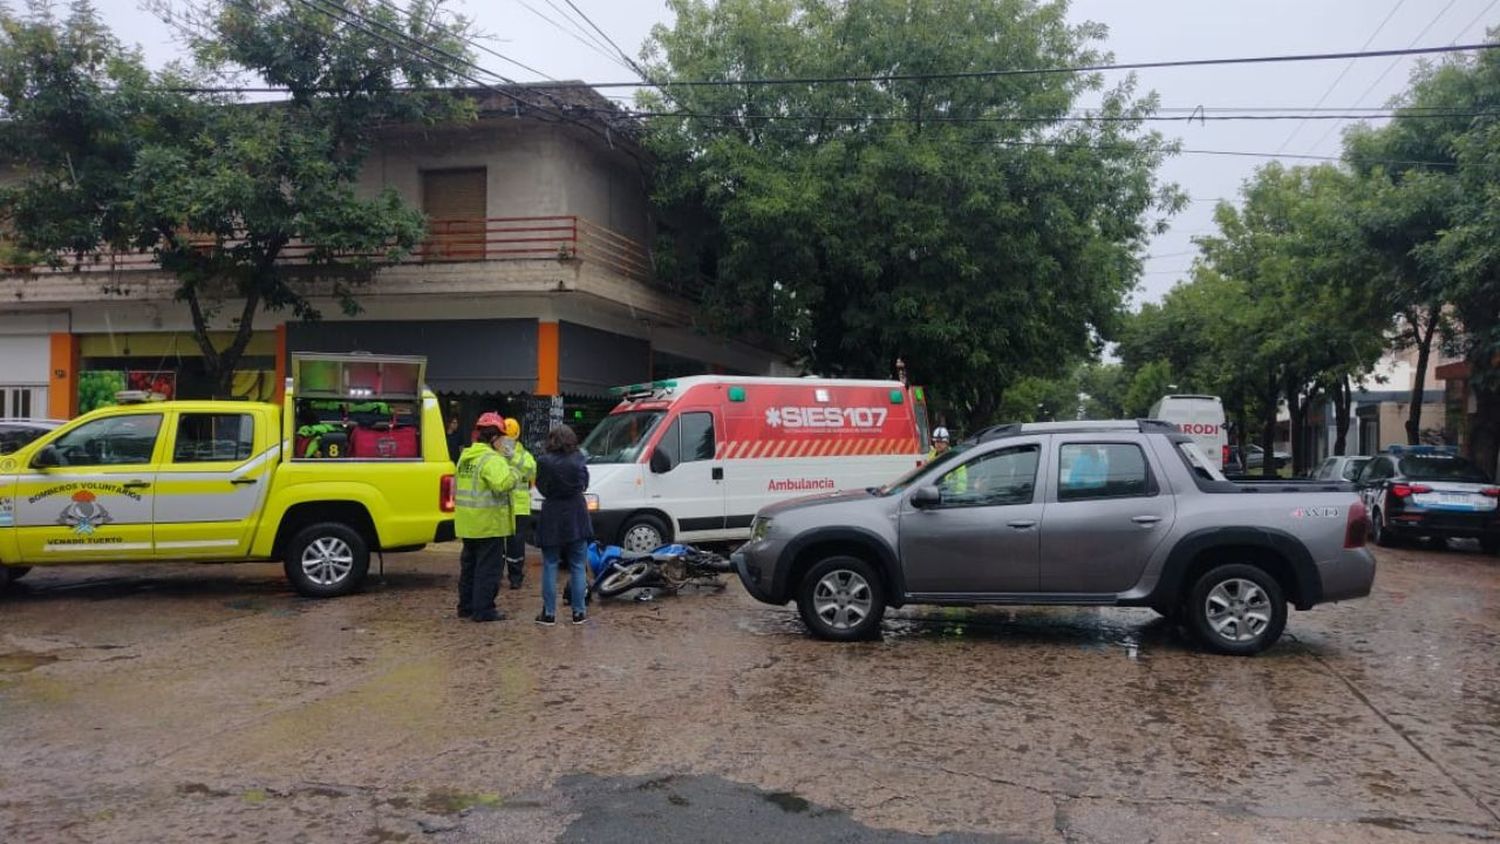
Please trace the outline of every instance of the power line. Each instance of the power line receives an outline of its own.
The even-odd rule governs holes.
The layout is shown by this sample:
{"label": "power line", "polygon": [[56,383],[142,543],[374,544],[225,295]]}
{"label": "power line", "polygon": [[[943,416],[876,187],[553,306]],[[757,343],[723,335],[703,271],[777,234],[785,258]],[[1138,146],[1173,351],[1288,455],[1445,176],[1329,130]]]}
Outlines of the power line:
{"label": "power line", "polygon": [[584,107],[583,109],[634,118],[689,118],[752,122],[760,120],[799,120],[803,121],[949,123],[965,124],[982,123],[1025,123],[1048,124],[1070,122],[1127,123],[1150,122],[1238,121],[1325,120],[1360,120],[1383,116],[1399,116],[1417,119],[1442,119],[1488,117],[1500,117],[1500,111],[1463,111],[1425,112],[1402,116],[1393,110],[1389,115],[1358,114],[1224,114],[1171,117],[1152,115],[1129,116],[1100,114],[1027,116],[1015,115],[930,115],[921,117],[896,115],[715,114],[681,110],[662,111],[625,109],[609,110]]}
{"label": "power line", "polygon": [[[470,45],[494,57],[548,80],[557,81],[552,77],[539,70],[503,54],[479,42],[478,38],[462,39]],[[429,26],[431,21],[418,21],[415,13],[408,7],[405,11],[390,0],[376,0],[379,4],[388,8],[396,14],[404,16],[407,20],[420,26]]]}
{"label": "power line", "polygon": [[[1037,68],[1024,68],[936,73],[857,75],[822,77],[758,78],[727,80],[672,80],[666,83],[674,87],[705,87],[824,84],[832,83],[925,81],[945,79],[967,79],[1151,69],[1377,58],[1449,53],[1500,48],[1500,43],[1478,43],[1474,44],[1365,51],[1277,55],[1162,61]],[[640,81],[587,83],[594,88],[642,87]]]}
{"label": "power line", "polygon": [[623,49],[578,6],[571,0],[563,1],[575,12],[616,51],[619,55],[640,77],[643,81],[650,82],[649,77]]}
{"label": "power line", "polygon": [[610,54],[600,46],[584,38],[574,31],[566,27],[533,6],[525,0],[516,0],[517,3],[559,31],[567,35],[587,48],[614,62],[629,70],[631,69],[619,61],[617,57]]}
{"label": "power line", "polygon": [[1472,28],[1474,24],[1478,22],[1487,15],[1498,5],[1500,5],[1500,0],[1492,0],[1481,12],[1469,21],[1459,30],[1454,39],[1454,43]]}
{"label": "power line", "polygon": [[[1360,48],[1362,50],[1367,49],[1374,40],[1404,4],[1407,0],[1398,0]],[[1313,108],[1321,106],[1342,81],[1355,64],[1355,60],[1350,59],[1337,76],[1319,98]],[[1306,125],[1306,120],[1296,126],[1278,148],[1278,152],[1284,151],[1290,143]]]}
{"label": "power line", "polygon": [[[1362,104],[1365,100],[1378,86],[1383,80],[1401,62],[1399,57],[1391,62],[1356,100],[1356,105]],[[1412,40],[1408,46],[1414,44],[1428,33],[1448,11],[1456,4],[1458,0],[1449,0],[1448,4],[1442,8]],[[1316,150],[1328,137],[1335,127],[1330,127],[1314,143],[1311,148]]]}

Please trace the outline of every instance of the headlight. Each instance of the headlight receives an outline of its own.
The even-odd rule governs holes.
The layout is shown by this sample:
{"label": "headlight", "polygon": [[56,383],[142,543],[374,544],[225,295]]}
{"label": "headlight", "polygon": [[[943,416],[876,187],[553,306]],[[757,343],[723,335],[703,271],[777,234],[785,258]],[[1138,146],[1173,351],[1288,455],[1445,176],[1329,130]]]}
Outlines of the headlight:
{"label": "headlight", "polygon": [[769,533],[772,521],[770,518],[765,518],[757,516],[752,523],[750,541],[757,541],[765,538]]}
{"label": "headlight", "polygon": [[590,512],[598,512],[600,509],[600,501],[598,495],[594,494],[585,493],[584,497],[586,502],[586,509]]}

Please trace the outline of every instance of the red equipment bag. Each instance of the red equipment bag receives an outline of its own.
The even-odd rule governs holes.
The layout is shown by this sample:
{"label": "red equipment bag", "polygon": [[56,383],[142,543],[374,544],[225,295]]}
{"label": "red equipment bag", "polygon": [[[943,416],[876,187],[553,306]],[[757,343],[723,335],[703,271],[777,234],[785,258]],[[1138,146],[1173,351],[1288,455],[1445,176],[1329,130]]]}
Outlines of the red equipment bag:
{"label": "red equipment bag", "polygon": [[383,458],[389,459],[416,458],[420,456],[417,428],[408,426],[402,427],[384,423],[373,427],[360,426],[354,429],[350,450],[351,456],[358,459]]}

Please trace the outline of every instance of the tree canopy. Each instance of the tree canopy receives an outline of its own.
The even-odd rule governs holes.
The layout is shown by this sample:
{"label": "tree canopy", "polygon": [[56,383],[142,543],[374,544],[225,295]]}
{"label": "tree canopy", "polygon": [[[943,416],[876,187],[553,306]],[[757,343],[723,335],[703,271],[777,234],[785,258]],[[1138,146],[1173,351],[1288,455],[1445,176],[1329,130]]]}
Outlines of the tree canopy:
{"label": "tree canopy", "polygon": [[[1063,3],[872,0],[856,4],[823,0],[670,0],[676,24],[657,28],[648,44],[646,72],[658,87],[643,100],[654,111],[647,142],[660,161],[656,198],[661,209],[663,270],[674,282],[702,281],[715,326],[785,344],[813,372],[884,376],[901,356],[956,423],[980,423],[995,418],[1003,392],[1028,376],[1059,376],[1092,355],[1115,330],[1158,217],[1177,209],[1182,197],[1154,175],[1170,146],[1135,120],[1151,112],[1156,99],[1138,94],[1131,80],[1109,89],[1093,74],[1043,74],[1005,77],[699,87],[673,85],[673,80],[909,75],[1088,64],[1107,58],[1094,50],[1103,28],[1066,23]],[[1062,122],[1086,94],[1099,102],[1100,121]]]}

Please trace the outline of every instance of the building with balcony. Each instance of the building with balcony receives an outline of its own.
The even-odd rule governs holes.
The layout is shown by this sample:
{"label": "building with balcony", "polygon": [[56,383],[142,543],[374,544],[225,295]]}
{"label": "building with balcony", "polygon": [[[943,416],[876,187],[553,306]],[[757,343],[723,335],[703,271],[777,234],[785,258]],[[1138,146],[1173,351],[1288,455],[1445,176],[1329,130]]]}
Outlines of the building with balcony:
{"label": "building with balcony", "polygon": [[[362,312],[344,317],[327,283],[309,277],[307,284],[324,319],[299,323],[283,313],[262,312],[236,378],[235,393],[246,398],[274,398],[291,355],[301,351],[362,351],[426,355],[429,384],[463,421],[489,408],[530,420],[535,427],[561,416],[585,426],[610,406],[609,386],[707,372],[787,374],[776,352],[704,332],[693,292],[666,288],[655,282],[651,246],[655,232],[648,201],[650,162],[628,131],[554,119],[515,108],[514,100],[479,91],[480,119],[453,127],[401,127],[386,132],[366,162],[358,188],[369,196],[390,186],[430,217],[429,239],[401,264],[382,269],[357,293]],[[186,305],[173,301],[174,279],[144,254],[102,254],[72,269],[8,268],[0,276],[0,415],[70,417],[122,386],[154,386],[188,398],[209,392]],[[588,89],[558,88],[544,93],[580,104],[580,116],[611,105]],[[227,332],[237,308],[229,302],[214,324]]]}

